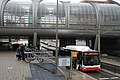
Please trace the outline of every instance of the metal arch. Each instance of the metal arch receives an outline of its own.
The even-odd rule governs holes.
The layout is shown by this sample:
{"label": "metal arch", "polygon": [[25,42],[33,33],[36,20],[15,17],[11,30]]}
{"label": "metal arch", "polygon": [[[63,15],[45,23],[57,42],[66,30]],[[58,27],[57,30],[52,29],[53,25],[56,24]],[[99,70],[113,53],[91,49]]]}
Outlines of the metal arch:
{"label": "metal arch", "polygon": [[116,0],[113,0],[112,2],[120,6],[120,2]]}
{"label": "metal arch", "polygon": [[70,16],[70,1],[59,1],[63,4],[65,11],[65,24],[67,28],[69,28],[69,24]]}
{"label": "metal arch", "polygon": [[119,6],[120,6],[120,2],[116,0],[113,0],[112,2],[118,5]]}
{"label": "metal arch", "polygon": [[98,3],[90,3],[93,7],[95,11],[96,15],[96,28],[97,28],[99,21],[99,17],[98,19],[99,15],[99,11],[100,9],[97,4]]}
{"label": "metal arch", "polygon": [[[93,7],[95,9],[96,17],[96,23],[97,33],[95,42],[94,49],[98,49],[99,53],[100,51],[100,17],[101,19],[100,14],[100,10],[99,6],[95,3],[90,3]],[[98,43],[98,44],[97,45],[97,43]]]}
{"label": "metal arch", "polygon": [[40,3],[42,0],[32,0],[33,4],[33,28],[37,26],[37,17],[38,7]]}
{"label": "metal arch", "polygon": [[4,11],[5,5],[6,5],[8,1],[11,1],[9,0],[1,0],[0,3],[0,26],[4,26]]}

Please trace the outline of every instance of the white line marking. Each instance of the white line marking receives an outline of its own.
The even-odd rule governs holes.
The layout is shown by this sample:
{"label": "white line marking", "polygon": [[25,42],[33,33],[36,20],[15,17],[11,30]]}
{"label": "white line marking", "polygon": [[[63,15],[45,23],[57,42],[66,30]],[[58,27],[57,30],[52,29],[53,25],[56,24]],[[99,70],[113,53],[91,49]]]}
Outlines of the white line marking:
{"label": "white line marking", "polygon": [[118,77],[112,77],[109,79],[118,79]]}
{"label": "white line marking", "polygon": [[8,67],[8,69],[13,69],[13,67]]}
{"label": "white line marking", "polygon": [[99,78],[99,80],[109,80],[114,79],[118,79],[118,77],[112,77],[110,78]]}
{"label": "white line marking", "polygon": [[63,73],[61,74],[66,74],[61,70],[62,69],[58,67],[58,69]]}
{"label": "white line marking", "polygon": [[105,80],[110,78],[99,78],[99,80]]}

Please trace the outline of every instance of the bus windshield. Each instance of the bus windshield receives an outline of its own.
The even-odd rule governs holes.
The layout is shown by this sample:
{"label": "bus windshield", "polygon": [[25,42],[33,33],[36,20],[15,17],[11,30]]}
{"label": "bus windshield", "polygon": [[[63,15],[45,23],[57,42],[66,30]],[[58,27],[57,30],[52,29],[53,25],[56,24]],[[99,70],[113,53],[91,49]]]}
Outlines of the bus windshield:
{"label": "bus windshield", "polygon": [[83,64],[86,65],[96,65],[100,64],[100,62],[99,55],[84,55]]}

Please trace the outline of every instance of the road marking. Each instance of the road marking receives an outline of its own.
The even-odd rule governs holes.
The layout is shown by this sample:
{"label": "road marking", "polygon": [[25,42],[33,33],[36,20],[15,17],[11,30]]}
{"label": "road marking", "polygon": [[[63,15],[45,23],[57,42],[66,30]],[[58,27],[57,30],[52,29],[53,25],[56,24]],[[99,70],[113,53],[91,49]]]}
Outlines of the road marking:
{"label": "road marking", "polygon": [[118,79],[118,77],[112,77],[109,79]]}
{"label": "road marking", "polygon": [[13,69],[13,67],[8,67],[8,69]]}
{"label": "road marking", "polygon": [[99,78],[99,80],[109,80],[114,79],[118,79],[118,77],[112,77],[110,78]]}
{"label": "road marking", "polygon": [[58,68],[64,76],[65,73],[62,71],[62,69],[58,67]]}
{"label": "road marking", "polygon": [[99,80],[105,80],[110,78],[99,78]]}

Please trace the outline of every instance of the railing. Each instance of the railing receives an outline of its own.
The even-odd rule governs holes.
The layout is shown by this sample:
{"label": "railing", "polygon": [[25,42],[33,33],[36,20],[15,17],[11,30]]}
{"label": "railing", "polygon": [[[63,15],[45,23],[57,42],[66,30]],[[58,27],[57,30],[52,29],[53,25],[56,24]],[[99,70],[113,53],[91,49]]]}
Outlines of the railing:
{"label": "railing", "polygon": [[25,62],[29,63],[34,60],[36,60],[40,63],[46,63],[47,62],[52,63],[56,62],[54,61],[55,59],[55,57],[53,56],[51,51],[35,51],[37,52],[34,51],[32,52],[24,52],[25,54]]}

